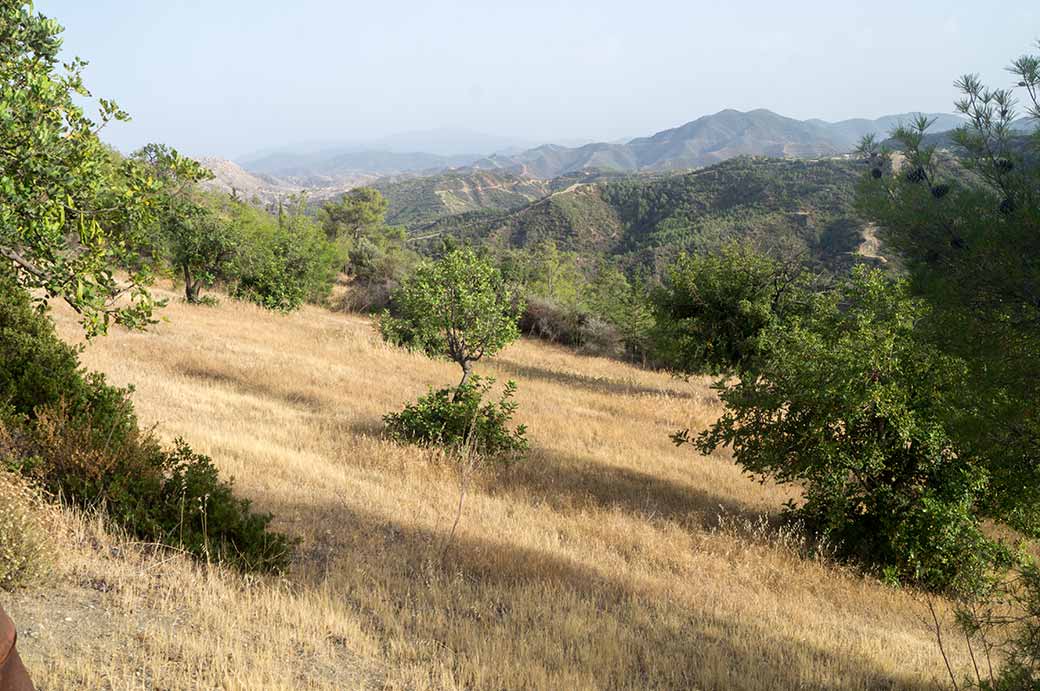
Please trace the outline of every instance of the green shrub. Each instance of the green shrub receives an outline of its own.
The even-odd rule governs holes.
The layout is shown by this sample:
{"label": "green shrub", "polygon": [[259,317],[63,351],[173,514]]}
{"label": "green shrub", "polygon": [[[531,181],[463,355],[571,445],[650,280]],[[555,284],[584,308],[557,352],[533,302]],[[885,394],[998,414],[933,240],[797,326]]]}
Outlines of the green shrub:
{"label": "green shrub", "polygon": [[242,243],[227,273],[233,297],[250,301],[268,309],[287,312],[295,310],[306,301],[320,301],[328,296],[338,267],[343,262],[334,245],[327,240],[321,228],[300,212],[283,213],[277,218],[260,209],[244,204],[236,204],[231,210],[233,224],[239,229]]}
{"label": "green shrub", "polygon": [[765,329],[799,308],[804,280],[800,267],[786,264],[757,252],[750,245],[728,244],[717,254],[692,255],[682,254],[670,268],[666,285],[657,291],[653,298],[656,323],[653,338],[656,355],[669,369],[683,375],[740,371],[752,365],[761,350],[760,339]]}
{"label": "green shrub", "polygon": [[805,502],[796,509],[798,517],[848,556],[880,567],[890,579],[914,582],[940,590],[957,584],[961,575],[976,573],[987,564],[1006,562],[1008,552],[980,531],[990,484],[984,462],[957,444],[947,426],[950,407],[965,384],[965,365],[918,338],[914,330],[927,308],[907,296],[907,285],[887,280],[880,272],[860,270],[840,289],[818,297],[811,314],[767,327],[757,341],[755,364],[737,380],[718,384],[726,410],[718,422],[698,439],[700,450],[707,455],[722,446],[731,446],[736,462],[748,473],[801,487]]}
{"label": "green shrub", "polygon": [[101,374],[87,373],[80,367],[76,351],[59,341],[48,318],[32,309],[27,293],[9,282],[0,293],[0,389],[0,429],[6,442],[0,450],[0,458],[7,466],[35,479],[42,488],[83,508],[103,507],[112,520],[141,539],[173,545],[199,556],[225,561],[247,568],[276,569],[286,565],[291,542],[284,536],[267,530],[271,516],[252,512],[248,501],[234,498],[231,484],[220,479],[210,459],[193,452],[181,441],[171,450],[164,450],[152,436],[141,431],[129,397],[130,391],[109,385]]}
{"label": "green shrub", "polygon": [[508,381],[499,401],[485,403],[483,399],[494,383],[494,379],[474,375],[468,382],[457,387],[433,390],[400,412],[383,416],[388,434],[395,441],[426,446],[441,446],[457,450],[469,448],[480,455],[506,459],[522,458],[528,448],[525,425],[520,425],[511,432],[509,425],[518,405],[512,400],[516,390],[516,382]]}
{"label": "green shrub", "polygon": [[50,547],[47,536],[47,527],[43,518],[46,513],[38,494],[25,479],[8,472],[0,472],[0,589],[9,590],[28,584],[42,575],[49,569]]}

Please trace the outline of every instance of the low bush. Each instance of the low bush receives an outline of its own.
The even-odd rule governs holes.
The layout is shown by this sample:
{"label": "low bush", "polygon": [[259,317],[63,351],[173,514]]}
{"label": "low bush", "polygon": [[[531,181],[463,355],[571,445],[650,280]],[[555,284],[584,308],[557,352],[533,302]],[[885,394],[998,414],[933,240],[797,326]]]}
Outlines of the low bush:
{"label": "low bush", "polygon": [[333,304],[333,308],[347,312],[366,314],[379,314],[389,308],[392,294],[398,287],[397,283],[387,282],[369,282],[353,279],[347,287],[337,301]]}
{"label": "low bush", "polygon": [[292,546],[288,537],[268,530],[271,515],[252,512],[249,501],[234,497],[231,483],[220,479],[211,460],[178,441],[173,450],[165,450],[152,435],[141,431],[127,390],[110,386],[102,375],[82,370],[75,350],[59,340],[48,317],[33,310],[25,291],[12,283],[0,285],[0,432],[5,442],[0,449],[0,460],[8,467],[36,480],[43,489],[83,508],[102,507],[114,522],[144,540],[164,543],[203,557],[252,569],[271,570],[285,566]]}
{"label": "low bush", "polygon": [[603,357],[622,358],[627,354],[623,335],[615,325],[599,317],[590,316],[584,322],[579,329],[580,344],[577,349],[584,354]]}
{"label": "low bush", "polygon": [[519,328],[524,334],[554,343],[571,347],[584,354],[621,359],[637,360],[645,359],[644,347],[638,342],[638,335],[627,333],[613,321],[583,307],[565,305],[547,298],[529,295],[526,302],[526,308],[520,319]]}
{"label": "low bush", "polygon": [[580,346],[582,342],[581,328],[588,316],[577,308],[560,304],[553,300],[536,296],[528,296],[526,307],[520,319],[519,328],[522,333],[554,343],[570,346]]}
{"label": "low bush", "polygon": [[468,382],[458,387],[433,390],[400,412],[384,416],[387,433],[395,441],[426,446],[442,446],[457,450],[470,449],[479,454],[504,460],[520,459],[527,452],[526,428],[523,424],[510,431],[509,426],[517,407],[513,397],[516,391],[516,383],[508,381],[498,402],[485,402],[483,397],[490,392],[495,380],[474,375]]}

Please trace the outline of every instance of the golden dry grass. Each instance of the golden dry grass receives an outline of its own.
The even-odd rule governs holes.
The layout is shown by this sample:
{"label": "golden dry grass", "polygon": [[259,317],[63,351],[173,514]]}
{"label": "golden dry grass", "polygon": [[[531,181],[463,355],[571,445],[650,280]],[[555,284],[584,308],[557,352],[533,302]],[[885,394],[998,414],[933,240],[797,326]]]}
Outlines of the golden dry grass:
{"label": "golden dry grass", "polygon": [[[431,386],[455,382],[455,367],[385,347],[366,319],[309,308],[285,317],[231,301],[213,309],[174,302],[164,313],[170,320],[148,333],[116,332],[87,346],[83,361],[120,384],[134,383],[138,414],[167,440],[181,435],[235,479],[239,491],[277,515],[276,526],[302,538],[296,562],[284,579],[256,581],[108,537],[89,521],[67,514],[61,580],[53,588],[21,595],[11,604],[20,625],[38,633],[23,637],[26,660],[46,688],[190,688],[645,689],[930,688],[947,674],[926,623],[927,611],[916,597],[804,555],[803,545],[768,522],[790,493],[747,479],[727,458],[703,458],[671,444],[667,435],[680,427],[702,428],[720,412],[705,381],[683,382],[607,360],[587,358],[534,342],[519,342],[478,370],[519,384],[520,421],[527,423],[534,450],[525,462],[505,471],[480,473],[469,489],[455,542],[444,551],[459,496],[458,476],[436,454],[390,444],[380,438],[381,415],[401,407]],[[78,338],[71,316],[60,309],[55,315],[63,335]],[[53,615],[64,607],[77,610],[78,624]],[[93,618],[103,622],[97,635],[79,635]]]}

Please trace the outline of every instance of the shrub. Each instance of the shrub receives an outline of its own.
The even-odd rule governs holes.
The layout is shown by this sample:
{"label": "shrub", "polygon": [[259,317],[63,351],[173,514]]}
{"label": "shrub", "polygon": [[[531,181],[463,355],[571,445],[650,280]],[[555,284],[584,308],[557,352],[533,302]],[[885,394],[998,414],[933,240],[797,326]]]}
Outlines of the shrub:
{"label": "shrub", "polygon": [[426,446],[441,446],[456,450],[468,448],[484,456],[511,459],[522,457],[528,448],[525,425],[520,425],[511,432],[509,425],[517,407],[513,397],[516,391],[516,383],[508,381],[498,403],[482,401],[494,383],[494,379],[473,375],[468,382],[457,387],[433,390],[400,412],[383,416],[388,434],[395,441]]}
{"label": "shrub", "polygon": [[550,299],[537,296],[529,296],[523,313],[519,322],[519,327],[522,333],[554,343],[571,346],[580,346],[582,341],[581,329],[588,316],[576,308],[560,304]]}
{"label": "shrub", "polygon": [[926,311],[922,304],[908,297],[906,284],[888,281],[881,273],[857,269],[852,280],[833,293],[818,297],[812,314],[767,327],[759,340],[755,366],[736,381],[718,384],[727,411],[698,441],[704,454],[729,445],[738,464],[751,474],[801,486],[806,501],[795,510],[805,523],[850,556],[883,568],[887,577],[941,589],[954,585],[962,575],[976,572],[985,564],[1004,561],[1008,552],[982,534],[980,527],[988,492],[988,476],[983,461],[956,444],[947,427],[949,407],[965,384],[965,365],[915,336],[914,328]]}
{"label": "shrub", "polygon": [[50,320],[33,308],[27,295],[9,275],[0,270],[0,408],[7,407],[7,414],[32,417],[38,408],[62,402],[69,416],[79,419],[88,416],[105,431],[112,443],[119,444],[138,426],[128,402],[129,391],[108,386],[102,375],[89,373],[80,368],[77,350],[59,339]]}
{"label": "shrub", "polygon": [[682,375],[739,371],[750,366],[760,351],[760,337],[765,329],[798,308],[804,279],[800,267],[786,264],[758,253],[747,245],[729,244],[718,254],[682,255],[670,269],[667,285],[655,293],[654,304],[657,325],[653,339],[657,356],[672,370]]}
{"label": "shrub", "polygon": [[8,472],[0,472],[0,589],[9,590],[30,583],[45,573],[49,566],[48,557],[50,550],[45,522],[41,517],[46,511],[38,495],[25,479]]}
{"label": "shrub", "polygon": [[109,519],[143,540],[170,545],[202,558],[257,570],[276,570],[285,566],[292,545],[286,536],[266,530],[272,516],[253,512],[249,500],[234,497],[232,483],[221,480],[210,458],[194,452],[183,440],[177,440],[173,449],[165,450],[152,436],[135,429],[117,444],[97,418],[73,418],[63,406],[41,408],[31,426],[19,430],[13,423],[14,434],[22,438],[18,454],[8,460],[9,466],[35,479],[42,487],[82,508],[103,508]]}
{"label": "shrub", "polygon": [[252,512],[248,501],[234,497],[231,484],[220,479],[210,459],[193,452],[181,441],[171,450],[164,450],[152,436],[141,431],[127,390],[108,385],[103,375],[82,371],[75,350],[58,340],[50,321],[32,308],[27,293],[9,282],[0,293],[0,428],[6,442],[0,450],[0,458],[9,467],[37,480],[42,488],[81,507],[103,507],[112,520],[142,539],[173,545],[197,555],[249,568],[278,569],[288,560],[290,543],[287,537],[267,530],[271,516]]}
{"label": "shrub", "polygon": [[234,223],[240,230],[242,243],[228,272],[232,296],[253,302],[267,309],[287,312],[295,310],[308,300],[316,301],[327,298],[341,260],[334,245],[327,240],[321,228],[299,212],[285,213],[276,218],[262,210],[238,203],[232,210]]}

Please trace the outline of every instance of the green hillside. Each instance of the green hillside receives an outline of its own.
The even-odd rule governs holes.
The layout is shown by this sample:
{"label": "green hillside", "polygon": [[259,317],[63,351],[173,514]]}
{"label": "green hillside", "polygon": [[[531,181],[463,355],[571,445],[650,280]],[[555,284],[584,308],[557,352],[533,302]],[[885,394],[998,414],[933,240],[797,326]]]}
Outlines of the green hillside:
{"label": "green hillside", "polygon": [[500,247],[521,247],[552,239],[563,249],[579,252],[583,257],[612,256],[633,267],[642,266],[657,270],[682,250],[707,250],[731,239],[748,239],[759,245],[803,256],[808,263],[833,270],[848,266],[863,239],[861,223],[851,213],[853,189],[862,172],[853,160],[806,161],[739,157],[696,172],[674,175],[634,176],[589,183],[576,183],[517,210],[497,213],[486,211],[449,216],[415,231],[413,237],[430,242],[444,233],[471,241],[484,241]]}

